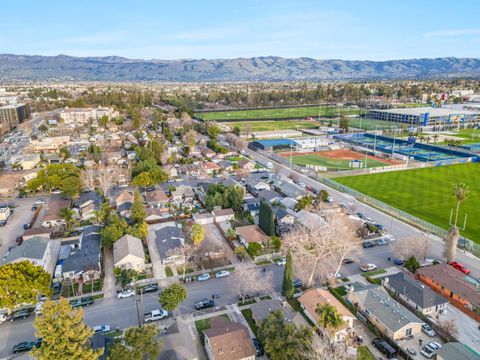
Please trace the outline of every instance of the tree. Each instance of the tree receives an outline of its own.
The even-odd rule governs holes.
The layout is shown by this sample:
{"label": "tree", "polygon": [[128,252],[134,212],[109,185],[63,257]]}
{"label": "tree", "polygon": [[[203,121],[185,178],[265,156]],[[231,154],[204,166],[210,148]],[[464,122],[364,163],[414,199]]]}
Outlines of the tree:
{"label": "tree", "polygon": [[282,295],[286,297],[286,298],[290,298],[293,296],[294,292],[294,282],[293,284],[294,279],[293,272],[292,255],[290,251],[288,251],[286,258],[286,262],[283,276],[282,289]]}
{"label": "tree", "polygon": [[151,186],[153,184],[153,180],[149,172],[145,171],[135,176],[132,182],[135,186],[138,186],[144,188]]}
{"label": "tree", "polygon": [[418,261],[415,256],[412,255],[405,263],[405,268],[407,268],[410,272],[415,273],[420,267],[420,265]]}
{"label": "tree", "polygon": [[393,251],[396,257],[402,260],[406,260],[413,256],[420,258],[426,259],[430,245],[430,239],[426,236],[421,236],[417,237],[410,237],[400,240],[398,240],[392,243],[393,247]]}
{"label": "tree", "polygon": [[65,207],[59,210],[59,216],[65,221],[67,230],[72,232],[74,225],[78,222],[75,218],[75,214],[74,210],[69,208],[70,207]]}
{"label": "tree", "polygon": [[204,239],[205,233],[204,228],[199,224],[193,224],[190,229],[189,236],[190,234],[190,238],[195,246],[198,248],[201,244]]}
{"label": "tree", "polygon": [[240,271],[235,271],[231,276],[231,285],[236,293],[238,293],[240,297],[245,298],[246,295],[255,296],[259,296],[260,293],[265,294],[270,294],[274,292],[273,281],[273,272],[260,272],[256,270],[247,269]]}
{"label": "tree", "polygon": [[439,322],[439,327],[441,335],[447,339],[457,338],[458,336],[458,327],[457,327],[455,319],[447,319]]}
{"label": "tree", "polygon": [[71,153],[67,147],[61,147],[59,150],[60,157],[64,160],[69,158],[71,157]]}
{"label": "tree", "polygon": [[219,126],[215,124],[213,124],[208,126],[208,131],[207,131],[209,136],[212,140],[216,140],[221,131]]}
{"label": "tree", "polygon": [[236,136],[240,136],[241,131],[240,127],[236,126],[235,126],[232,131]]}
{"label": "tree", "polygon": [[69,176],[62,180],[59,186],[58,187],[62,192],[63,195],[70,198],[74,198],[78,196],[80,193],[82,186],[81,179],[77,176]]}
{"label": "tree", "polygon": [[341,266],[343,261],[347,256],[360,247],[360,242],[356,235],[356,228],[352,221],[345,215],[331,214],[325,217],[325,221],[317,226],[316,224],[308,228],[304,226],[297,226],[284,236],[283,243],[287,250],[290,249],[294,260],[296,274],[310,287],[315,278],[322,282],[328,278],[328,274],[334,272],[338,272]]}
{"label": "tree", "polygon": [[349,121],[347,117],[342,115],[340,119],[339,126],[343,133],[347,133],[349,129]]}
{"label": "tree", "polygon": [[81,170],[80,174],[80,178],[82,182],[82,189],[88,191],[94,190],[96,186],[96,180],[97,176],[96,171],[91,168],[87,168],[89,169]]}
{"label": "tree", "polygon": [[156,339],[159,335],[159,328],[154,324],[147,324],[140,327],[134,327],[128,328],[125,332],[123,339],[116,341],[110,349],[108,357],[109,360],[142,360],[146,357],[151,360],[157,359],[157,358],[161,351],[162,347],[162,341]]}
{"label": "tree", "polygon": [[106,129],[109,119],[107,115],[102,115],[104,116],[101,116],[98,120],[99,125],[105,128]]}
{"label": "tree", "polygon": [[460,236],[459,229],[455,226],[451,226],[445,239],[444,250],[444,258],[445,256],[447,262],[453,261],[455,257],[456,253],[457,246],[458,240]]}
{"label": "tree", "polygon": [[246,255],[246,251],[247,253],[245,246],[241,245],[235,248],[235,254],[241,258],[243,260]]}
{"label": "tree", "polygon": [[171,311],[175,310],[179,305],[181,303],[186,299],[187,295],[187,291],[185,287],[179,283],[175,283],[163,289],[163,291],[159,294],[159,302],[163,309]]}
{"label": "tree", "polygon": [[235,240],[237,237],[237,235],[234,229],[233,228],[229,228],[226,232],[226,234],[225,234],[227,239],[230,240]]}
{"label": "tree", "polygon": [[116,267],[114,270],[116,281],[121,287],[123,289],[128,285],[135,281],[139,275],[139,273],[133,269],[125,269]]}
{"label": "tree", "polygon": [[112,246],[117,240],[125,234],[128,228],[128,225],[125,220],[113,212],[107,219],[107,226],[106,226],[100,230],[100,234],[101,238],[102,246],[108,248]]}
{"label": "tree", "polygon": [[42,339],[41,347],[33,349],[32,353],[33,357],[40,360],[61,359],[68,359],[85,360],[96,359],[103,354],[103,349],[95,350],[91,348],[89,343],[90,339],[93,334],[93,330],[83,323],[83,309],[72,309],[67,299],[62,298],[57,302],[47,300],[42,307],[42,316],[36,316],[34,323],[35,336]]}
{"label": "tree", "polygon": [[0,268],[0,308],[6,308],[11,312],[16,305],[24,304],[35,304],[41,294],[48,296],[51,294],[50,283],[51,276],[40,266],[37,266],[28,261],[23,261],[19,262],[3,264]]}
{"label": "tree", "polygon": [[[303,355],[302,360],[348,360],[352,359],[351,354],[348,353],[346,344],[342,342],[330,343],[328,338],[322,338],[318,336],[314,336],[307,346],[302,355]],[[358,357],[358,359],[366,359],[363,357]]]}
{"label": "tree", "polygon": [[341,314],[339,314],[336,308],[330,304],[327,303],[322,305],[317,305],[315,311],[319,316],[318,325],[325,329],[330,330],[330,329],[334,330],[344,323],[343,319]]}
{"label": "tree", "polygon": [[196,132],[193,130],[191,130],[186,133],[185,134],[182,139],[184,144],[188,146],[190,152],[192,152],[196,142]]}
{"label": "tree", "polygon": [[295,210],[298,211],[305,209],[307,210],[311,208],[313,203],[313,199],[312,196],[308,195],[306,195],[299,199],[296,205],[295,206]]}
{"label": "tree", "polygon": [[137,189],[135,189],[134,194],[134,198],[131,210],[131,219],[137,224],[139,224],[143,222],[147,216],[147,212],[146,212],[144,204],[142,195],[140,193]]}
{"label": "tree", "polygon": [[98,177],[99,187],[105,197],[108,195],[108,190],[112,187],[116,180],[119,174],[115,168],[109,168],[105,166],[98,170]]}
{"label": "tree", "polygon": [[312,332],[308,327],[304,326],[297,328],[294,323],[286,322],[282,311],[277,310],[270,313],[267,319],[262,322],[259,331],[259,337],[269,358],[279,360],[298,360],[303,359],[303,353],[305,352],[312,340]]}
{"label": "tree", "polygon": [[247,253],[254,259],[261,250],[262,249],[262,245],[260,243],[256,242],[250,242],[247,247]]}
{"label": "tree", "polygon": [[279,251],[281,247],[282,241],[281,242],[281,237],[277,236],[271,236],[268,243],[270,247],[273,247],[274,251]]}
{"label": "tree", "polygon": [[322,189],[319,193],[317,198],[323,202],[327,202],[329,197],[329,193],[326,190]]}
{"label": "tree", "polygon": [[47,132],[49,128],[48,127],[46,124],[42,123],[38,128],[38,130],[42,132],[43,133]]}
{"label": "tree", "polygon": [[470,190],[468,186],[463,183],[459,183],[454,185],[453,193],[454,197],[455,195],[456,201],[455,221],[453,226],[457,227],[457,225],[459,210],[461,203],[462,203],[469,198],[470,194]]}
{"label": "tree", "polygon": [[272,208],[266,203],[263,201],[260,202],[259,217],[259,227],[264,231],[266,235],[271,236],[275,235],[275,227],[274,216]]}

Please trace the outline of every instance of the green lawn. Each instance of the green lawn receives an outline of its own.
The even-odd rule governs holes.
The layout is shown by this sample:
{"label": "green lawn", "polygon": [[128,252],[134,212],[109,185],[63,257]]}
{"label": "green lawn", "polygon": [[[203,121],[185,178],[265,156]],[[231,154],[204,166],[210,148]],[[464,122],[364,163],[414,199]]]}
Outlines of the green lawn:
{"label": "green lawn", "polygon": [[374,360],[376,359],[372,353],[370,351],[367,346],[361,346],[357,348],[357,360]]}
{"label": "green lawn", "polygon": [[461,204],[459,215],[460,223],[463,227],[463,220],[466,213],[468,217],[466,230],[460,232],[468,238],[480,244],[480,224],[475,217],[480,205],[480,163],[469,163],[454,165],[385,173],[354,176],[335,178],[336,181],[382,201],[445,229],[449,228],[450,215],[451,209],[455,207],[455,199],[452,194],[453,186],[457,183],[463,182],[470,187],[471,196]]}
{"label": "green lawn", "polygon": [[378,269],[366,272],[363,272],[361,275],[366,278],[366,277],[370,277],[381,274],[386,273],[386,270],[385,270],[381,268],[379,269]]}
{"label": "green lawn", "polygon": [[252,311],[249,309],[245,309],[241,311],[244,317],[255,336],[256,337],[258,338],[258,328],[253,317]]}
{"label": "green lawn", "polygon": [[459,131],[452,135],[453,136],[459,137],[463,139],[462,142],[463,144],[476,143],[480,143],[480,130],[476,128],[475,132],[474,129],[464,129]]}
{"label": "green lawn", "polygon": [[303,121],[287,120],[279,120],[275,121],[247,121],[231,122],[225,123],[233,129],[235,127],[239,127],[243,131],[248,126],[253,132],[262,131],[287,130],[295,130],[305,128],[317,128],[322,125],[318,122],[305,120]]}
{"label": "green lawn", "polygon": [[[373,119],[367,118],[354,117],[348,119],[349,127],[352,128],[367,130],[387,130],[399,128],[401,124],[393,122],[390,122]],[[321,119],[320,122],[324,125],[339,125],[339,120],[335,119],[327,120],[329,119]]]}
{"label": "green lawn", "polygon": [[[334,159],[330,158],[324,157],[318,154],[307,154],[305,155],[300,155],[292,156],[292,162],[297,165],[306,166],[307,164],[327,167],[328,169],[343,170],[350,170],[349,164],[349,160]],[[369,158],[367,164],[368,168],[387,166],[388,164]],[[290,159],[287,156],[286,159]]]}
{"label": "green lawn", "polygon": [[305,107],[292,107],[288,108],[266,109],[235,110],[216,112],[201,112],[195,113],[195,117],[205,120],[227,121],[231,121],[255,119],[271,119],[317,117],[337,117],[341,115],[357,115],[364,112],[364,110],[359,108],[352,108],[328,106],[307,106]]}
{"label": "green lawn", "polygon": [[210,319],[201,319],[203,320],[199,320],[195,321],[195,326],[199,336],[201,342],[204,347],[205,343],[204,335],[203,331],[209,329],[210,327]]}

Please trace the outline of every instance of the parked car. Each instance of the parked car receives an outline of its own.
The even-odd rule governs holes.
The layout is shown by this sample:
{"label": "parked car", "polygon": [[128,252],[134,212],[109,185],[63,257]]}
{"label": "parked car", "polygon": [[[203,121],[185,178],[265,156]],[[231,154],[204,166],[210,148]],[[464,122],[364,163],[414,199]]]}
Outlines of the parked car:
{"label": "parked car", "polygon": [[140,294],[141,293],[147,293],[154,292],[158,291],[159,288],[157,284],[151,284],[137,290],[139,291],[136,291]]}
{"label": "parked car", "polygon": [[42,205],[46,204],[46,201],[42,199],[37,199],[36,201],[35,199],[34,205]]}
{"label": "parked car", "polygon": [[294,287],[296,288],[300,288],[304,285],[303,284],[302,280],[301,280],[297,278],[295,278],[293,282]]}
{"label": "parked car", "polygon": [[421,350],[421,354],[428,358],[433,358],[434,356],[441,347],[441,346],[439,343],[435,342],[430,342]]}
{"label": "parked car", "polygon": [[7,319],[7,314],[0,314],[0,324],[5,322],[8,318]]}
{"label": "parked car", "polygon": [[329,273],[328,276],[329,279],[338,279],[343,277],[341,273],[337,272],[333,273]]}
{"label": "parked car", "polygon": [[252,341],[255,348],[255,355],[259,357],[263,356],[264,355],[264,351],[263,348],[258,339],[254,338],[253,337]]}
{"label": "parked car", "polygon": [[365,264],[360,267],[360,268],[363,272],[372,271],[377,269],[377,266],[374,264]]}
{"label": "parked car", "polygon": [[60,295],[62,287],[62,285],[59,281],[58,283],[54,283],[52,287],[53,289],[53,296],[58,295]]}
{"label": "parked car", "polygon": [[405,262],[404,260],[400,259],[395,259],[394,262],[395,265],[399,265],[400,266],[404,264]]}
{"label": "parked car", "polygon": [[344,264],[351,264],[355,263],[354,259],[350,258],[346,258],[341,262]]}
{"label": "parked car", "polygon": [[470,274],[471,270],[469,269],[464,265],[460,263],[453,261],[451,262],[448,263],[448,264],[458,270],[467,275]]}
{"label": "parked car", "polygon": [[246,295],[239,295],[238,298],[239,301],[245,301],[253,298],[255,297],[249,294],[244,294]]}
{"label": "parked car", "polygon": [[16,243],[17,245],[21,245],[23,242],[23,236],[19,236],[17,237],[16,238]]}
{"label": "parked car", "polygon": [[147,313],[144,314],[144,322],[147,323],[164,319],[168,317],[168,312],[164,310],[160,309],[155,309],[157,310],[152,310],[151,312]]}
{"label": "parked car", "polygon": [[197,301],[194,305],[195,309],[198,310],[202,310],[207,308],[214,307],[215,305],[214,301],[209,299],[202,299],[204,300]]}
{"label": "parked car", "polygon": [[356,214],[359,218],[363,220],[365,217],[363,213],[359,212],[356,213]]}
{"label": "parked car", "polygon": [[31,228],[31,223],[29,222],[24,224],[23,225],[23,229],[26,230]]}
{"label": "parked car", "polygon": [[35,306],[35,315],[40,315],[42,312],[42,310],[44,303],[45,302],[42,301],[38,302]]}
{"label": "parked car", "polygon": [[110,332],[111,328],[110,325],[100,325],[93,327],[94,333],[95,334],[100,334]]}
{"label": "parked car", "polygon": [[31,310],[29,309],[23,309],[13,313],[10,318],[10,321],[13,321],[21,319],[25,319],[30,316],[31,312]]}
{"label": "parked car", "polygon": [[381,352],[389,358],[393,358],[396,354],[396,350],[389,344],[384,340],[379,338],[375,338],[372,340],[372,344]]}
{"label": "parked car", "polygon": [[135,291],[131,289],[128,289],[117,293],[117,299],[121,299],[130,297],[135,296]]}
{"label": "parked car", "polygon": [[56,189],[52,191],[52,194],[57,195],[61,194],[63,192],[61,191],[62,190]]}
{"label": "parked car", "polygon": [[285,266],[286,264],[286,258],[284,257],[280,259],[275,263],[280,266]]}
{"label": "parked car", "polygon": [[372,248],[376,246],[376,242],[375,241],[371,241],[367,240],[362,243],[363,248]]}
{"label": "parked car", "polygon": [[15,354],[24,352],[32,350],[35,347],[39,347],[41,344],[41,339],[39,339],[35,341],[27,341],[17,344],[13,347],[12,352]]}
{"label": "parked car", "polygon": [[220,270],[222,271],[218,271],[215,276],[217,278],[221,278],[226,277],[230,275],[230,271],[226,270]]}
{"label": "parked car", "polygon": [[204,273],[200,275],[197,278],[198,281],[205,281],[209,279],[210,279],[210,274],[208,273]]}
{"label": "parked car", "polygon": [[34,205],[31,207],[31,211],[36,211],[38,207],[38,205]]}
{"label": "parked car", "polygon": [[73,300],[70,301],[70,305],[74,308],[78,307],[89,306],[93,304],[94,302],[94,301],[93,297],[85,297],[81,298]]}
{"label": "parked car", "polygon": [[428,335],[428,336],[433,337],[436,335],[435,331],[433,329],[429,324],[425,323],[423,324],[422,325],[422,331]]}
{"label": "parked car", "polygon": [[388,245],[389,244],[389,240],[386,238],[380,238],[375,241],[375,245],[380,246]]}

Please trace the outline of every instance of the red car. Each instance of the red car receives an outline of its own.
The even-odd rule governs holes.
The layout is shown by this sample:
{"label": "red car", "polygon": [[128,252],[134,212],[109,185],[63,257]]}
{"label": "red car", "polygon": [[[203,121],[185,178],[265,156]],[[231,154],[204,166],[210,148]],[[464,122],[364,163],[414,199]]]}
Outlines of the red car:
{"label": "red car", "polygon": [[466,267],[462,264],[454,261],[453,262],[449,262],[449,265],[453,267],[458,270],[467,275],[472,271]]}

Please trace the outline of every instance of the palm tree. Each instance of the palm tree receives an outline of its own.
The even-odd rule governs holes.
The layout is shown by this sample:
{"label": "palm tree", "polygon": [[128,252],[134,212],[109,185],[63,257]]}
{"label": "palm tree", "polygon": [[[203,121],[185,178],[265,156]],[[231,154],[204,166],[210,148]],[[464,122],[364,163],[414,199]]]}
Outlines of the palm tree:
{"label": "palm tree", "polygon": [[67,230],[70,231],[74,228],[73,227],[76,223],[77,222],[74,216],[75,212],[71,209],[67,207],[60,209],[59,214],[60,217],[65,221]]}
{"label": "palm tree", "polygon": [[437,143],[439,136],[438,134],[435,134],[431,137],[433,137],[433,140],[435,144]]}
{"label": "palm tree", "polygon": [[326,329],[335,329],[342,325],[345,322],[342,318],[341,314],[339,314],[336,308],[330,304],[327,303],[322,305],[318,304],[315,311],[319,316],[318,325]]}
{"label": "palm tree", "polygon": [[467,199],[470,195],[470,191],[469,186],[463,183],[459,183],[454,185],[453,194],[455,196],[457,204],[456,203],[456,208],[455,221],[454,226],[457,227],[458,214],[459,210],[460,204]]}

